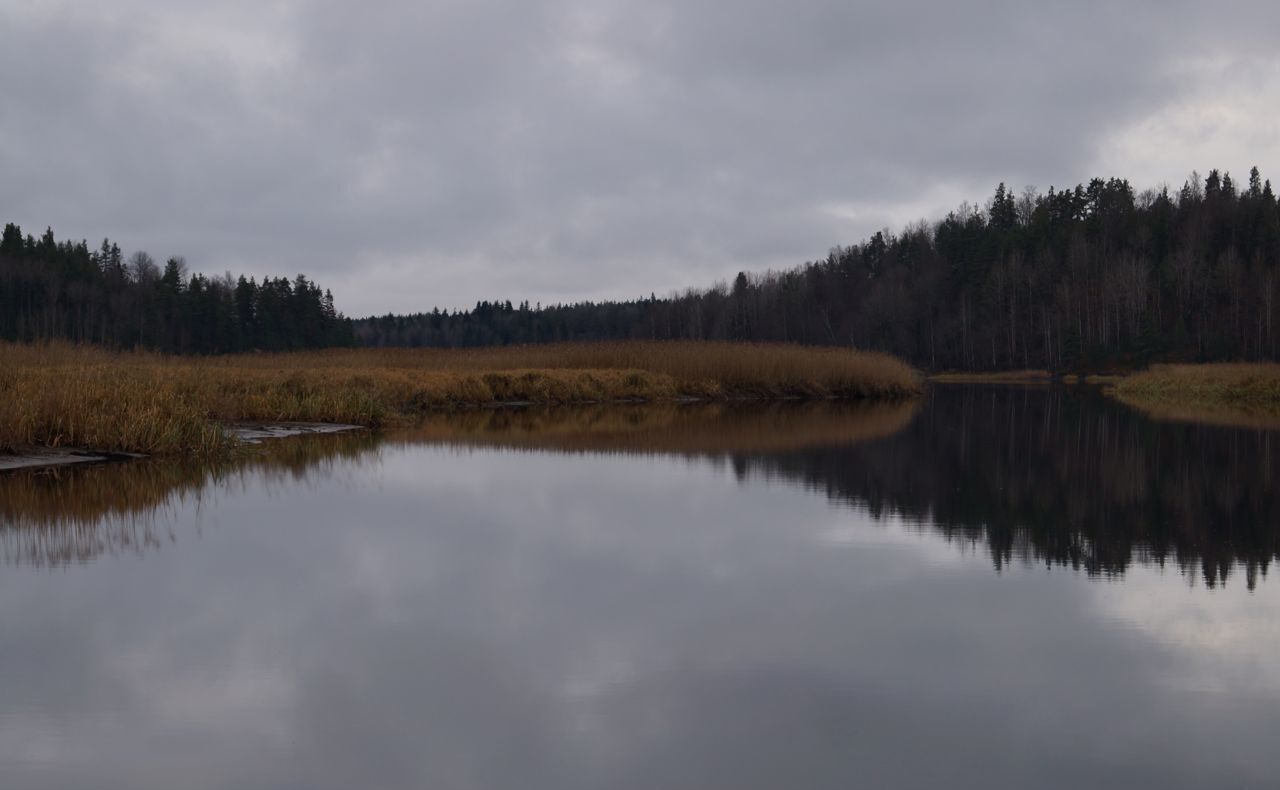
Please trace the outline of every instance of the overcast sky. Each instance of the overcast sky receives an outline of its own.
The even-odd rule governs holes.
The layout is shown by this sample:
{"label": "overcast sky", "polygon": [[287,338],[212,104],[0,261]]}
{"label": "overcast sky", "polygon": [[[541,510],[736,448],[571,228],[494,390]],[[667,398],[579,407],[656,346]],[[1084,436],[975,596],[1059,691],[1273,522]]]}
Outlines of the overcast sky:
{"label": "overcast sky", "polygon": [[1280,181],[1280,3],[1183,0],[1128,2],[757,0],[431,0],[354,3],[347,0],[114,0],[110,3],[0,0],[0,219],[97,244],[104,236],[161,258],[181,253],[197,271],[313,276],[349,315],[467,306],[484,297],[551,302],[639,296],[712,283],[739,271],[793,266],[887,226],[941,217],[962,200],[985,201],[1000,180],[1014,187],[1074,184],[1095,175],[1127,176],[1139,189],[1219,166],[1243,179],[1253,163]]}

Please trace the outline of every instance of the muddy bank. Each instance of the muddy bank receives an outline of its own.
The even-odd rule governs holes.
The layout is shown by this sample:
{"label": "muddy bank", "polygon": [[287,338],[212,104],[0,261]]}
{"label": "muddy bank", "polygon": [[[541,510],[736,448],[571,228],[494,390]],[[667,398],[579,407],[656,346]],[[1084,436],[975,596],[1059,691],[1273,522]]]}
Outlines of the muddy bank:
{"label": "muddy bank", "polygon": [[108,453],[100,453],[70,448],[27,448],[14,453],[0,454],[0,472],[24,469],[98,463],[114,460],[126,460],[143,456],[130,454]]}
{"label": "muddy bank", "polygon": [[[30,469],[133,460],[148,457],[143,454],[98,451],[74,448],[31,447],[8,453],[0,452],[0,472]],[[267,440],[310,435],[327,435],[362,429],[361,426],[343,424],[292,422],[273,422],[269,423],[244,423],[225,426],[224,431],[227,435],[245,444],[257,444]]]}
{"label": "muddy bank", "polygon": [[346,424],[294,422],[274,422],[270,423],[242,423],[226,426],[224,430],[226,434],[244,443],[255,444],[266,440],[309,435],[321,435],[360,430],[361,426]]}

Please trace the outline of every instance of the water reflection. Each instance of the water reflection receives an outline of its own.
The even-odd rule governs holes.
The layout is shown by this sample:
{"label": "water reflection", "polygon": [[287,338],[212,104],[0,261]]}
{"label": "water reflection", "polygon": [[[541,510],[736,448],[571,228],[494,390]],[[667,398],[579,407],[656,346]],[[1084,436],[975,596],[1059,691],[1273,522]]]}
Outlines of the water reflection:
{"label": "water reflection", "polygon": [[1274,404],[1260,403],[1203,403],[1192,405],[1171,404],[1159,401],[1146,401],[1121,397],[1122,401],[1137,411],[1154,420],[1199,425],[1213,425],[1221,427],[1280,431],[1280,410]]}
{"label": "water reflection", "polygon": [[7,563],[55,566],[92,560],[100,554],[152,549],[175,539],[158,515],[177,502],[234,486],[249,477],[302,481],[335,465],[375,463],[381,448],[428,444],[566,453],[668,455],[730,464],[740,479],[758,478],[795,484],[880,517],[896,515],[963,547],[982,546],[998,571],[1015,561],[1064,565],[1096,577],[1120,575],[1134,563],[1175,566],[1213,586],[1224,583],[1237,567],[1252,590],[1280,552],[1280,500],[1277,496],[1280,436],[1268,430],[1151,421],[1089,389],[943,387],[921,403],[680,404],[470,411],[437,415],[415,427],[378,438],[365,433],[308,437],[277,442],[239,460],[214,466],[153,461],[0,475],[0,543]]}
{"label": "water reflection", "polygon": [[[1151,469],[1112,489],[1088,490],[1103,474],[1086,468],[1116,450],[1127,463],[1190,464],[1152,451],[1209,452],[1200,491],[1212,502],[1269,501],[1271,481],[1232,477],[1222,445],[1262,464],[1266,437],[1154,426],[1102,401],[1006,390],[941,392],[917,411],[896,415],[816,408],[547,414],[472,413],[398,437],[328,437],[279,446],[223,468],[176,471],[138,465],[66,471],[46,479],[2,478],[24,496],[3,497],[6,530],[64,531],[144,514],[163,551],[118,547],[66,573],[0,567],[0,775],[6,788],[531,788],[893,788],[1272,787],[1280,701],[1280,619],[1273,585],[1192,586],[1133,545],[1125,569],[1093,579],[1009,562],[1001,529],[1017,532],[1030,558],[1095,527],[1067,522],[1065,538],[1030,523],[1066,496],[1099,498],[1073,517],[1086,520],[1106,503],[1150,500]],[[732,421],[738,436],[693,445],[687,435],[715,419]],[[1172,544],[1196,554],[1237,550],[1190,545],[1189,532],[1173,530]],[[1024,506],[1039,485],[1046,505]]]}
{"label": "water reflection", "polygon": [[164,516],[187,499],[198,502],[210,492],[231,490],[249,479],[304,482],[311,476],[325,477],[335,466],[377,463],[380,447],[431,444],[570,452],[672,454],[693,457],[717,457],[739,452],[796,451],[816,445],[844,445],[891,435],[909,424],[919,405],[913,404],[758,404],[733,407],[709,404],[466,411],[437,415],[418,426],[380,438],[366,432],[307,436],[270,442],[250,449],[240,457],[215,464],[153,460],[0,473],[0,549],[7,564],[56,567],[91,561],[100,555],[154,550],[177,538]]}
{"label": "water reflection", "polygon": [[393,434],[390,438],[402,442],[419,442],[566,452],[673,455],[692,457],[799,452],[815,447],[845,446],[892,436],[910,424],[921,406],[918,401],[867,404],[834,401],[713,404],[672,404],[474,411],[435,416],[414,429]]}
{"label": "water reflection", "polygon": [[895,512],[952,541],[983,544],[998,570],[1016,559],[1062,565],[1100,576],[1121,574],[1135,562],[1161,566],[1170,562],[1212,586],[1223,583],[1239,565],[1251,590],[1280,551],[1280,434],[1269,431],[1150,421],[1092,390],[963,387],[937,391],[918,420],[891,438],[869,445],[734,460],[740,475],[758,474],[809,485],[835,499],[867,507],[875,515]]}

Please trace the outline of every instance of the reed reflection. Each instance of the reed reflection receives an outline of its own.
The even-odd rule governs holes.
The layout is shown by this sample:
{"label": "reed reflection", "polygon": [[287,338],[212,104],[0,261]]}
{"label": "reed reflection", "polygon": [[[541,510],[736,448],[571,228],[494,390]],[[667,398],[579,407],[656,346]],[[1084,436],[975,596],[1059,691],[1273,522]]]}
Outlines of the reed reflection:
{"label": "reed reflection", "polygon": [[130,462],[16,471],[0,474],[0,551],[6,564],[40,567],[59,567],[90,562],[100,556],[153,551],[176,539],[164,514],[187,500],[199,501],[211,488],[232,489],[252,476],[280,483],[306,480],[311,474],[326,471],[339,462],[365,461],[376,454],[377,440],[366,433],[309,436],[282,440],[256,447],[242,456],[218,463],[145,459]]}
{"label": "reed reflection", "polygon": [[754,402],[699,404],[670,404],[481,410],[435,415],[414,428],[388,436],[391,441],[563,452],[668,455],[691,457],[799,452],[813,447],[850,445],[889,437],[908,427],[920,408],[919,400],[894,403],[808,402]]}
{"label": "reed reflection", "polygon": [[56,567],[89,562],[99,556],[156,549],[175,539],[164,516],[170,507],[189,499],[199,499],[212,489],[231,489],[251,476],[277,481],[306,481],[311,474],[325,475],[337,464],[365,464],[377,459],[380,447],[423,444],[590,453],[638,453],[720,458],[743,453],[797,452],[818,445],[841,445],[886,437],[903,429],[914,417],[919,404],[867,405],[830,403],[775,403],[732,406],[721,404],[681,404],[478,410],[437,414],[414,428],[380,438],[366,433],[317,435],[267,442],[230,461],[213,464],[154,460],[16,472],[0,475],[0,545],[6,564]]}

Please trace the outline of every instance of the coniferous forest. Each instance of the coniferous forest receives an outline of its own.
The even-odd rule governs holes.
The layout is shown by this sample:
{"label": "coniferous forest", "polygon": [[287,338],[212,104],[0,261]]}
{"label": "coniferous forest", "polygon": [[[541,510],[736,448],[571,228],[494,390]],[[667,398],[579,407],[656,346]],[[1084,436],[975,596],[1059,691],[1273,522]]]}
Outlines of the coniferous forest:
{"label": "coniferous forest", "polygon": [[117,348],[144,348],[170,353],[204,354],[256,350],[272,351],[352,345],[352,323],[334,309],[333,297],[300,274],[292,282],[286,278],[238,279],[190,274],[182,257],[169,257],[162,269],[146,252],[137,252],[125,259],[119,246],[106,239],[95,252],[84,242],[57,241],[51,229],[38,238],[23,235],[18,225],[7,224],[0,239],[0,340],[68,340]]}
{"label": "coniferous forest", "polygon": [[368,345],[459,346],[620,338],[767,341],[850,346],[893,353],[924,369],[982,370],[1024,368],[1060,370],[1136,366],[1159,360],[1199,361],[1277,359],[1280,352],[1280,210],[1271,186],[1254,167],[1245,185],[1216,170],[1204,178],[1194,175],[1176,192],[1167,188],[1136,192],[1126,179],[1097,180],[1062,191],[1015,193],[1001,184],[985,207],[965,204],[936,224],[916,223],[897,233],[881,232],[857,245],[833,248],[825,258],[788,271],[738,275],[733,282],[663,298],[536,307],[507,301],[481,302],[472,310],[374,318],[355,322],[358,341]]}
{"label": "coniferous forest", "polygon": [[60,338],[121,348],[142,347],[177,353],[211,353],[353,345],[450,347],[613,339],[775,341],[887,351],[927,370],[1037,368],[1060,370],[1139,366],[1153,361],[1272,360],[1280,358],[1280,209],[1270,183],[1254,167],[1244,185],[1215,170],[1203,178],[1193,174],[1176,193],[1166,188],[1136,192],[1125,179],[1096,179],[1073,189],[1015,193],[1001,184],[984,208],[966,203],[932,226],[921,221],[895,233],[886,231],[788,271],[739,274],[733,282],[658,298],[546,306],[483,301],[470,310],[348,320],[335,310],[332,296],[304,277],[255,280],[190,274],[182,258],[170,258],[162,268],[143,251],[125,258],[108,240],[95,252],[84,242],[56,241],[50,230],[37,239],[8,224],[0,241],[0,339],[27,340]]}

